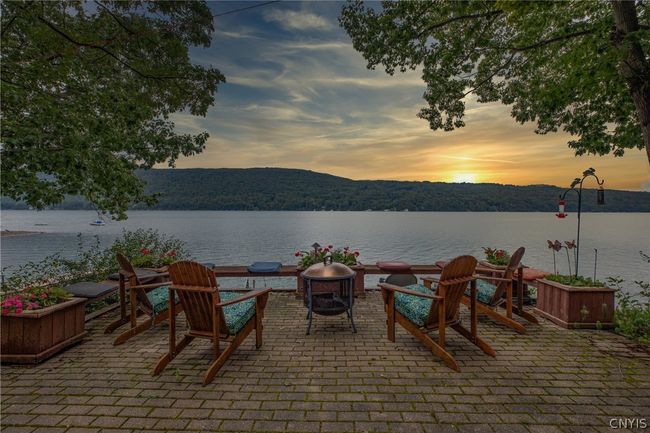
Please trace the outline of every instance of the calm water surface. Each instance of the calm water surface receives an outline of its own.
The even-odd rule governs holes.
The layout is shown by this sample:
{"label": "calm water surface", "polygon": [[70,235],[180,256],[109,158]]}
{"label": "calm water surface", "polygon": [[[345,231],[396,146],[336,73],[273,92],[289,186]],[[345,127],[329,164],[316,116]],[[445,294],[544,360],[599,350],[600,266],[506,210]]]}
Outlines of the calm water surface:
{"label": "calm water surface", "polygon": [[[42,234],[2,238],[0,256],[3,268],[41,259],[55,252],[74,257],[79,232],[89,244],[96,234],[104,245],[109,245],[124,229],[153,228],[185,240],[195,259],[220,264],[249,264],[255,261],[279,261],[285,263],[297,263],[293,253],[318,241],[322,245],[348,246],[361,252],[360,261],[371,264],[379,260],[402,260],[413,263],[428,263],[462,254],[471,254],[482,258],[482,246],[498,247],[511,251],[522,245],[526,247],[524,264],[553,271],[553,254],[547,247],[547,239],[571,240],[577,235],[575,214],[561,221],[549,213],[467,213],[423,212],[239,212],[217,211],[131,211],[127,221],[118,222],[110,221],[104,227],[93,227],[88,224],[97,217],[93,211],[2,211],[0,223],[2,230],[42,231]],[[580,274],[593,276],[594,248],[598,249],[598,278],[619,275],[629,280],[650,280],[650,267],[640,258],[639,251],[650,252],[650,214],[586,213],[582,218]],[[566,255],[557,254],[559,272],[567,272]],[[369,277],[368,283],[376,282],[377,277]]]}

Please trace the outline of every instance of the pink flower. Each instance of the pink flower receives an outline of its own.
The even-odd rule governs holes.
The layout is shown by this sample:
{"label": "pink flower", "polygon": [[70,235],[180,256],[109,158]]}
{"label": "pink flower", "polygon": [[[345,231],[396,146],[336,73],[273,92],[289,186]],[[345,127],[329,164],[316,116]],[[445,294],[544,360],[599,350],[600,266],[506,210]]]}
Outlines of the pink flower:
{"label": "pink flower", "polygon": [[48,298],[48,294],[47,293],[43,293],[39,296],[43,299],[44,299]]}
{"label": "pink flower", "polygon": [[171,251],[167,253],[167,256],[172,257],[176,257],[176,255],[177,255],[175,251]]}
{"label": "pink flower", "polygon": [[356,251],[353,253],[355,257],[358,257],[360,255],[359,251]]}
{"label": "pink flower", "polygon": [[2,311],[2,315],[8,315],[10,311],[9,308],[3,308]]}

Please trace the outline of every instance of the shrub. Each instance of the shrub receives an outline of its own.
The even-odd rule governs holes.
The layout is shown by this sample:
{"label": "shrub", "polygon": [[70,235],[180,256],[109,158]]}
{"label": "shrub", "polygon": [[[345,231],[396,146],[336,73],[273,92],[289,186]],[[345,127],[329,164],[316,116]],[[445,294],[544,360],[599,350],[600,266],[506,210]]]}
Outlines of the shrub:
{"label": "shrub", "polygon": [[[622,288],[626,284],[625,280],[619,277],[611,277],[607,279],[609,285],[617,289],[616,296],[617,303],[614,318],[615,332],[616,332],[641,343],[650,345],[650,283],[642,281],[634,281],[634,284],[638,286],[640,290],[638,294],[633,294]],[[642,252],[641,256],[650,264],[650,257]]]}
{"label": "shrub", "polygon": [[[78,249],[75,258],[63,258],[59,253],[48,256],[42,260],[25,264],[15,268],[3,268],[1,272],[11,274],[2,284],[0,299],[3,311],[14,312],[45,307],[60,302],[69,296],[61,287],[82,281],[100,281],[119,268],[115,255],[117,250],[133,261],[135,267],[157,267],[169,264],[176,260],[188,258],[188,254],[183,241],[161,234],[155,230],[140,229],[133,231],[123,231],[121,236],[109,248],[102,248],[98,237],[96,235],[90,246],[85,245],[82,235],[78,234]],[[44,293],[48,296],[39,301],[37,306],[34,302],[32,294],[40,296]],[[96,306],[90,306],[91,311]],[[110,299],[101,303],[106,304]]]}
{"label": "shrub", "polygon": [[159,231],[151,229],[139,229],[134,231],[123,231],[121,238],[115,241],[110,249],[113,258],[118,251],[126,256],[132,263],[136,267],[159,267],[171,264],[175,261],[189,258],[184,242],[175,238],[160,233]]}

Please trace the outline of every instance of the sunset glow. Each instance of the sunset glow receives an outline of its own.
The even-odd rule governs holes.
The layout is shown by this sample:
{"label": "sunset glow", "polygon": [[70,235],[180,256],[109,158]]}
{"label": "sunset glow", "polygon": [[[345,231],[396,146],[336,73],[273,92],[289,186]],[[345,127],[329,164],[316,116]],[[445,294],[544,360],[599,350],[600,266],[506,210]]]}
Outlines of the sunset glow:
{"label": "sunset glow", "polygon": [[467,173],[459,173],[455,175],[454,176],[452,180],[453,183],[476,183],[476,176],[475,174]]}

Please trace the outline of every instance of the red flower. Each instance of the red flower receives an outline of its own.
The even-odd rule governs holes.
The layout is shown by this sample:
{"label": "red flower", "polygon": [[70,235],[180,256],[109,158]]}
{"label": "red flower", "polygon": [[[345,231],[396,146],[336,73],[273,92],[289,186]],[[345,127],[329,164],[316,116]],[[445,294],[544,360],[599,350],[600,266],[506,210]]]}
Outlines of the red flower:
{"label": "red flower", "polygon": [[171,251],[167,253],[167,256],[172,257],[176,257],[176,255],[177,255],[175,251]]}
{"label": "red flower", "polygon": [[151,253],[151,251],[149,249],[145,248],[141,248],[140,251],[143,255],[147,255]]}
{"label": "red flower", "polygon": [[47,293],[43,293],[39,296],[43,299],[44,299],[48,298],[48,294]]}
{"label": "red flower", "polygon": [[356,251],[353,253],[355,257],[357,257],[361,254],[357,251]]}
{"label": "red flower", "polygon": [[297,257],[303,256],[302,255],[302,253],[300,251],[296,251],[294,255]]}
{"label": "red flower", "polygon": [[327,248],[331,250],[333,247],[333,245],[328,245],[328,247]]}
{"label": "red flower", "polygon": [[504,257],[505,253],[505,251],[503,250],[497,250],[495,254],[497,258],[501,258]]}
{"label": "red flower", "polygon": [[4,315],[8,315],[10,311],[8,308],[3,308],[2,310],[2,314]]}

